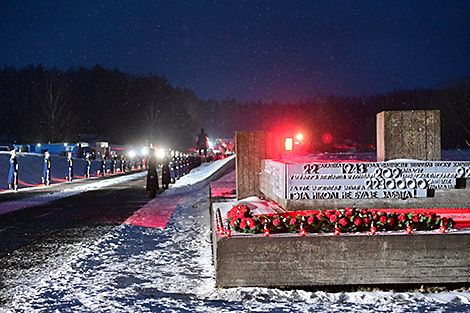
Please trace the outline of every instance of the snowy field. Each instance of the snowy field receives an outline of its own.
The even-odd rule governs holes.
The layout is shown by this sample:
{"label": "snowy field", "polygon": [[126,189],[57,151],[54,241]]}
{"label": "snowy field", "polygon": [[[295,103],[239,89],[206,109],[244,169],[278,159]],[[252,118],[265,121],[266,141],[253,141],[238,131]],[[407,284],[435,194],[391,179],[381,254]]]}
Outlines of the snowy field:
{"label": "snowy field", "polygon": [[[376,291],[336,292],[270,289],[264,288],[241,288],[219,289],[215,287],[215,281],[210,238],[209,199],[209,188],[207,184],[211,176],[226,160],[221,160],[211,164],[205,164],[179,181],[177,185],[166,191],[158,197],[173,197],[180,194],[181,200],[165,228],[154,228],[125,224],[118,226],[100,226],[107,228],[97,236],[91,236],[79,242],[73,242],[65,246],[56,247],[53,241],[43,242],[42,255],[31,252],[31,258],[43,258],[48,260],[23,269],[7,270],[1,274],[0,303],[4,304],[1,312],[305,312],[470,312],[470,291],[460,290],[430,293],[417,291],[409,292]],[[25,257],[26,251],[12,253],[10,261],[15,263],[15,257]]]}

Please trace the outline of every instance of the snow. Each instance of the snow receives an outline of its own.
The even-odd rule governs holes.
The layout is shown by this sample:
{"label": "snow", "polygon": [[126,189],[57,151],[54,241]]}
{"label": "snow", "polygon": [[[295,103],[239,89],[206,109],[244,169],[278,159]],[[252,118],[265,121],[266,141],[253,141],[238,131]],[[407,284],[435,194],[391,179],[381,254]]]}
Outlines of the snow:
{"label": "snow", "polygon": [[128,222],[118,226],[103,226],[82,230],[90,233],[89,237],[57,247],[52,239],[43,243],[41,250],[17,250],[10,255],[10,262],[28,257],[36,259],[44,258],[48,262],[38,262],[27,268],[7,269],[0,273],[2,290],[0,294],[1,312],[221,312],[431,312],[470,312],[470,292],[466,290],[435,292],[416,291],[408,292],[378,291],[335,292],[257,288],[238,288],[216,289],[211,249],[208,182],[227,160],[213,163],[205,164],[182,179],[171,189],[164,192],[159,197],[178,197],[179,202],[165,227],[148,227],[132,225]]}

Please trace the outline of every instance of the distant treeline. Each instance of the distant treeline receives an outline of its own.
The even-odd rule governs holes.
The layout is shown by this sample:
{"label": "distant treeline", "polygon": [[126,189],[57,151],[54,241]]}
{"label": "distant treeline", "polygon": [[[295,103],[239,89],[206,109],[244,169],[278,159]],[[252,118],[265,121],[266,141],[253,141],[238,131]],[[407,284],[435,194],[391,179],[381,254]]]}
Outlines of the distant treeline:
{"label": "distant treeline", "polygon": [[[233,99],[221,100],[202,100],[191,90],[174,87],[163,77],[153,75],[143,76],[133,76],[114,69],[107,69],[100,65],[89,68],[71,68],[66,71],[45,68],[40,65],[17,69],[8,66],[0,70],[0,142],[77,142],[86,135],[97,135],[116,144],[141,143],[151,143],[167,147],[182,149],[194,147],[197,134],[202,127],[210,137],[233,138],[235,131],[253,130],[282,131],[287,129],[300,130],[307,134],[309,145],[316,150],[330,149],[332,144],[368,147],[375,144],[375,115],[383,110],[410,110],[441,109],[442,135],[442,148],[466,147],[465,139],[470,141],[470,80],[456,80],[437,90],[403,90],[382,95],[341,97],[327,95],[314,97],[310,100],[297,103],[265,103],[259,102],[241,103]],[[332,134],[333,142],[327,145],[321,139],[324,133]]]}

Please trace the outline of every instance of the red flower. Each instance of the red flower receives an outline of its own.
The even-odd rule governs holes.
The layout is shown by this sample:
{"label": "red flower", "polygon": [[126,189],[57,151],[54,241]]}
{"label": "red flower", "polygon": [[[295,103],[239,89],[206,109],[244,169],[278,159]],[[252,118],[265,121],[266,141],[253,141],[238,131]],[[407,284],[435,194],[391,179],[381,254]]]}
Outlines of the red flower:
{"label": "red flower", "polygon": [[413,222],[419,222],[419,215],[417,214],[413,214],[412,219]]}
{"label": "red flower", "polygon": [[348,218],[352,216],[354,213],[352,208],[348,207],[349,208],[346,208],[345,214]]}
{"label": "red flower", "polygon": [[331,214],[329,211],[325,211],[324,214],[324,215],[326,218],[330,218]]}
{"label": "red flower", "polygon": [[330,215],[330,222],[335,223],[337,222],[337,216],[335,215]]}
{"label": "red flower", "polygon": [[345,219],[344,217],[340,219],[339,222],[343,227],[347,225],[348,221],[347,223],[346,217]]}
{"label": "red flower", "polygon": [[354,219],[354,223],[356,226],[360,226],[362,222],[361,218],[357,217]]}
{"label": "red flower", "polygon": [[341,211],[337,211],[336,210],[335,215],[339,216],[343,213]]}
{"label": "red flower", "polygon": [[388,224],[389,226],[393,226],[394,224],[394,219],[392,218],[388,220]]}
{"label": "red flower", "polygon": [[380,222],[384,224],[387,222],[387,216],[386,215],[382,215],[380,218]]}
{"label": "red flower", "polygon": [[243,218],[240,223],[240,228],[243,229],[246,227],[246,220],[247,219]]}
{"label": "red flower", "polygon": [[312,225],[313,221],[314,223],[314,218],[315,217],[311,216],[307,219],[307,223],[310,225]]}
{"label": "red flower", "polygon": [[292,218],[290,221],[291,226],[292,225],[295,225],[296,223],[296,218]]}
{"label": "red flower", "polygon": [[234,226],[235,226],[237,220],[236,219],[232,219],[231,221],[231,225]]}
{"label": "red flower", "polygon": [[400,214],[398,217],[398,221],[403,222],[406,220],[406,216],[404,214]]}
{"label": "red flower", "polygon": [[367,225],[371,222],[371,218],[369,217],[364,217],[363,221],[365,225]]}
{"label": "red flower", "polygon": [[250,219],[247,220],[247,223],[250,228],[256,227],[255,226],[255,224],[254,220],[250,218]]}
{"label": "red flower", "polygon": [[280,224],[280,220],[276,218],[277,219],[274,219],[272,223],[273,223],[274,226],[278,226]]}

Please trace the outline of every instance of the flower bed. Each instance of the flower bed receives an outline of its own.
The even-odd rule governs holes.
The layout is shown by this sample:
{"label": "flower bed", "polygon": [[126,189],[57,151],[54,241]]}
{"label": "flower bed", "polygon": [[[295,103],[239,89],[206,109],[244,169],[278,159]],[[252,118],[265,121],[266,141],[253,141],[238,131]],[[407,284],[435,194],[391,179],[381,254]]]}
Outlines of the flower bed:
{"label": "flower bed", "polygon": [[348,207],[344,209],[301,211],[289,212],[283,214],[273,214],[253,215],[247,206],[243,204],[236,204],[227,214],[228,228],[239,232],[250,233],[263,233],[268,236],[271,233],[295,233],[300,232],[302,235],[306,233],[326,233],[331,232],[337,235],[342,232],[355,232],[398,231],[403,230],[407,232],[423,230],[429,230],[438,229],[443,232],[454,227],[455,223],[452,218],[442,217],[433,212],[425,213],[420,213],[412,212],[408,213],[382,212],[365,209],[360,209]]}

